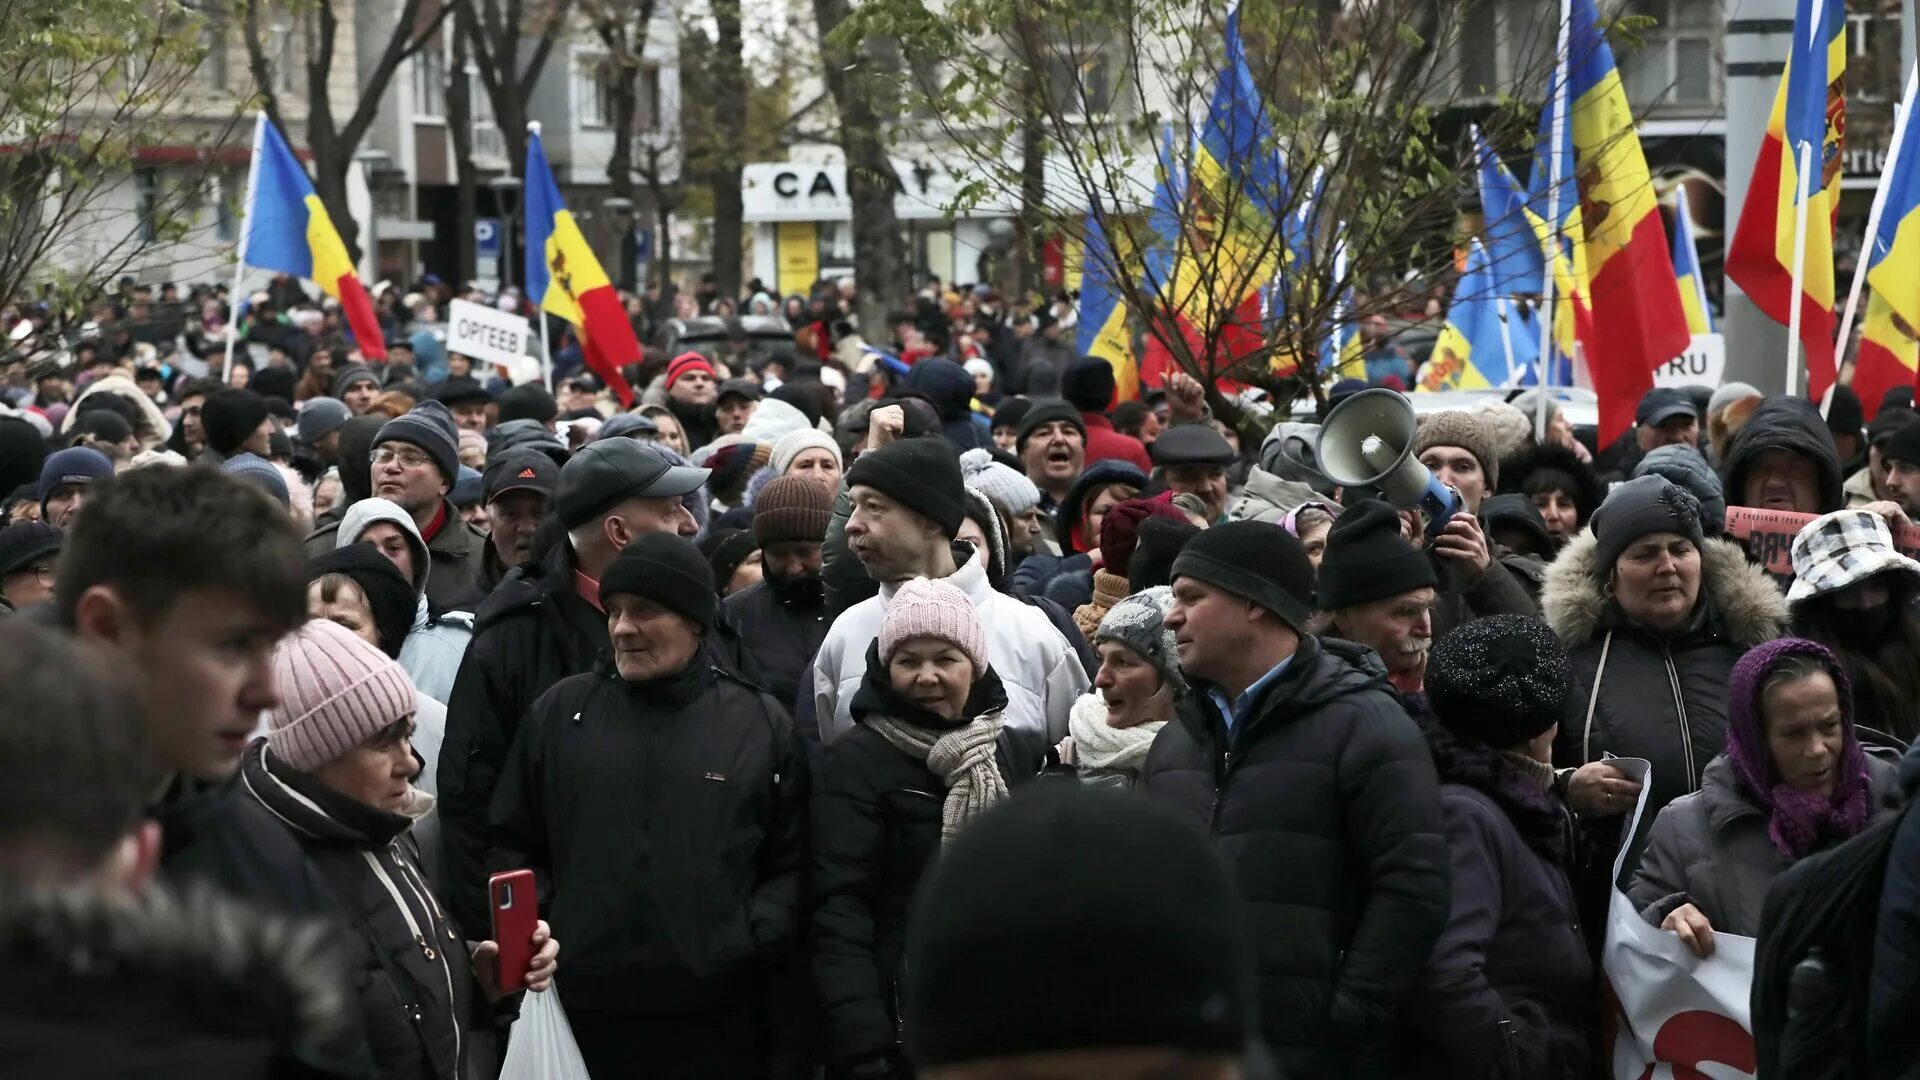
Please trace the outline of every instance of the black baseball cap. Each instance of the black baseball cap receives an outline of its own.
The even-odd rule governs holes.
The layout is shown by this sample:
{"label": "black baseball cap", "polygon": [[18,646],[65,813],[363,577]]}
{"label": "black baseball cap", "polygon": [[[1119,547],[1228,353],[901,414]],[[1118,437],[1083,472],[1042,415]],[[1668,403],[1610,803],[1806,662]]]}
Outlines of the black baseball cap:
{"label": "black baseball cap", "polygon": [[711,469],[675,465],[653,448],[631,439],[614,439],[594,443],[577,452],[560,471],[556,495],[557,510],[563,525],[569,529],[583,525],[626,499],[680,497],[698,490],[707,482]]}
{"label": "black baseball cap", "polygon": [[716,400],[722,400],[731,395],[742,397],[750,401],[759,401],[764,395],[760,384],[751,379],[735,378],[726,381],[719,386]]}
{"label": "black baseball cap", "polygon": [[1699,414],[1690,397],[1681,389],[1669,387],[1655,387],[1644,395],[1636,408],[1635,416],[1636,424],[1656,426],[1683,415],[1697,419]]}
{"label": "black baseball cap", "polygon": [[500,495],[510,491],[521,490],[535,492],[552,500],[559,483],[560,467],[550,455],[537,451],[524,450],[511,452],[501,457],[488,466],[484,475],[484,502],[489,504]]}

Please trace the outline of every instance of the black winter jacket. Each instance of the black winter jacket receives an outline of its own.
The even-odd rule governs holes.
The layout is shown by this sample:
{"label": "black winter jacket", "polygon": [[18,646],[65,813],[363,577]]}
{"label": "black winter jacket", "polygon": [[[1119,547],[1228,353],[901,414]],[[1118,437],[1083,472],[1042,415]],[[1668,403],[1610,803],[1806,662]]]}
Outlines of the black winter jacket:
{"label": "black winter jacket", "polygon": [[[1888,854],[1874,938],[1874,960],[1868,992],[1868,1036],[1879,1052],[1895,1060],[1920,1063],[1920,814],[1908,812],[1898,824]],[[1920,797],[1920,749],[1914,749],[1903,758],[1898,775],[1903,792],[1910,801]]]}
{"label": "black winter jacket", "polygon": [[569,959],[564,987],[569,1006],[663,1016],[757,1007],[763,968],[798,940],[808,779],[805,759],[784,707],[703,653],[681,674],[641,684],[627,684],[610,667],[565,679],[541,696],[527,714],[492,803],[491,821],[497,841],[490,862],[492,869],[531,868],[540,884],[542,909]]}
{"label": "black winter jacket", "polygon": [[[441,895],[458,926],[486,924],[487,820],[494,789],[521,721],[534,701],[560,680],[590,671],[612,660],[606,617],[576,593],[572,548],[563,539],[539,562],[530,562],[511,570],[476,613],[472,638],[448,699],[448,720],[436,776],[446,872]],[[756,677],[730,621],[722,618],[710,640],[719,662],[749,679]]]}
{"label": "black winter jacket", "polygon": [[1395,1077],[1391,1041],[1397,1012],[1419,978],[1448,915],[1448,855],[1434,766],[1422,734],[1389,689],[1380,659],[1364,647],[1305,635],[1283,674],[1263,690],[1230,735],[1204,684],[1197,685],[1153,743],[1141,780],[1146,793],[1173,803],[1207,826],[1235,873],[1254,935],[1261,1028],[1283,1076]]}
{"label": "black winter jacket", "polygon": [[831,625],[823,592],[811,597],[797,596],[777,590],[765,579],[725,599],[723,606],[732,619],[769,692],[783,703],[795,701],[803,682],[811,695],[810,666]]}
{"label": "black winter jacket", "polygon": [[1819,507],[1811,512],[1825,514],[1845,507],[1845,477],[1834,441],[1816,406],[1805,398],[1767,397],[1754,411],[1731,441],[1722,460],[1723,487],[1728,505],[1743,505],[1745,498],[1745,484],[1748,472],[1767,449],[1789,449],[1814,461],[1819,488]]}
{"label": "black winter jacket", "polygon": [[[888,715],[891,694],[875,682],[885,680],[885,666],[870,662],[868,679],[850,704],[857,724],[827,748],[812,800],[812,969],[820,1006],[825,1015],[828,1058],[837,1068],[896,1046],[900,1016],[899,979],[910,910],[920,876],[939,848],[946,788],[940,778],[859,720],[868,715]],[[1007,696],[992,669],[977,684],[966,711],[970,717],[1005,708]],[[997,753],[999,768],[1011,787],[1023,779],[1003,734]]]}
{"label": "black winter jacket", "polygon": [[[349,985],[364,1024],[378,1076],[386,1080],[452,1080],[467,1075],[460,1066],[469,1031],[487,1021],[486,1013],[475,1013],[478,995],[465,940],[441,909],[422,870],[417,849],[407,831],[414,819],[360,804],[271,756],[264,739],[250,746],[242,762],[241,780],[248,795],[282,822],[320,870],[337,905],[336,917],[344,933],[335,936],[348,957]],[[424,808],[432,807],[431,796],[415,791]]]}

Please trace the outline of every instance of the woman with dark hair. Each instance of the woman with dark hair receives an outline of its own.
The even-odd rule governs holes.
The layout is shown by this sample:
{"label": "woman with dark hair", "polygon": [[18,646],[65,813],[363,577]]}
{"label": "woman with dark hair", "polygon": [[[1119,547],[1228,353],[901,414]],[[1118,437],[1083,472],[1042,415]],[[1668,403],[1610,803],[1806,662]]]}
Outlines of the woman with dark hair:
{"label": "woman with dark hair", "polygon": [[1920,735],[1920,563],[1896,551],[1887,522],[1871,509],[1850,509],[1828,514],[1809,522],[1795,537],[1790,551],[1796,578],[1788,594],[1792,632],[1820,643],[1834,653],[1855,688],[1855,722],[1862,728],[1910,744]]}
{"label": "woman with dark hair", "polygon": [[1539,511],[1556,546],[1564,546],[1583,528],[1604,499],[1607,490],[1596,477],[1591,466],[1579,458],[1574,451],[1555,442],[1523,450],[1500,464],[1498,494],[1519,494],[1528,497]]}
{"label": "woman with dark hair", "polygon": [[1823,646],[1801,638],[1782,638],[1751,649],[1733,666],[1726,749],[1707,766],[1699,791],[1675,800],[1657,817],[1628,896],[1649,923],[1674,932],[1699,957],[1712,954],[1714,932],[1756,937],[1761,925],[1762,906],[1772,881],[1799,860],[1855,837],[1876,818],[1897,811],[1901,801],[1896,765],[1865,753],[1854,724],[1852,686],[1838,660]]}

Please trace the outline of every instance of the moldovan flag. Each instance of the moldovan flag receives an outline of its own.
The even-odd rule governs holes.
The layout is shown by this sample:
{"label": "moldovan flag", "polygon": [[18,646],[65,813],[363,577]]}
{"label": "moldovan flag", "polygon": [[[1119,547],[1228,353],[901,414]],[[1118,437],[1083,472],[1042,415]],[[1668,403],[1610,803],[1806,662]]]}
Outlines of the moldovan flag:
{"label": "moldovan flag", "polygon": [[1652,387],[1654,370],[1687,350],[1690,337],[1666,237],[1634,118],[1593,0],[1572,0],[1567,39],[1567,86],[1579,215],[1583,223],[1587,293],[1593,337],[1588,340],[1587,365],[1599,403],[1600,445],[1609,445],[1630,427],[1637,402]]}
{"label": "moldovan flag", "polygon": [[1678,280],[1679,293],[1690,332],[1695,335],[1714,333],[1714,326],[1704,286],[1704,276],[1700,269],[1685,186],[1675,188],[1674,226],[1672,259]]}
{"label": "moldovan flag", "polygon": [[1139,371],[1134,355],[1131,330],[1127,321],[1127,309],[1115,281],[1120,265],[1096,214],[1090,211],[1086,217],[1082,254],[1082,268],[1077,327],[1077,348],[1080,353],[1106,360],[1113,371],[1116,389],[1115,402],[1139,398]]}
{"label": "moldovan flag", "polygon": [[373,305],[342,240],[304,170],[284,138],[263,113],[258,116],[243,210],[245,229],[240,242],[239,259],[243,264],[311,280],[338,303],[358,348],[365,358],[386,359],[385,341]]}
{"label": "moldovan flag", "polygon": [[587,366],[612,388],[625,408],[630,408],[635,397],[620,368],[641,358],[641,350],[618,294],[561,198],[546,157],[537,124],[530,124],[525,173],[525,279],[528,298],[543,312],[561,318],[573,326],[580,338]]}
{"label": "moldovan flag", "polygon": [[1920,327],[1920,159],[1920,110],[1908,103],[1898,158],[1886,180],[1885,203],[1876,233],[1872,238],[1867,281],[1871,289],[1852,384],[1870,419],[1888,389],[1915,385],[1920,352],[1915,330]]}
{"label": "moldovan flag", "polygon": [[1487,251],[1477,240],[1473,240],[1452,301],[1428,362],[1421,368],[1415,391],[1431,391],[1492,388],[1507,385],[1510,376],[1508,350],[1502,339],[1506,332],[1501,311],[1503,303]]}
{"label": "moldovan flag", "polygon": [[[1793,303],[1801,306],[1801,341],[1806,356],[1810,397],[1819,401],[1836,377],[1835,351],[1833,227],[1841,189],[1841,143],[1844,130],[1845,0],[1797,0],[1793,45],[1726,261],[1726,273],[1768,317],[1790,325]],[[1802,295],[1792,296],[1792,269],[1800,145],[1812,144],[1814,174],[1809,180]]]}

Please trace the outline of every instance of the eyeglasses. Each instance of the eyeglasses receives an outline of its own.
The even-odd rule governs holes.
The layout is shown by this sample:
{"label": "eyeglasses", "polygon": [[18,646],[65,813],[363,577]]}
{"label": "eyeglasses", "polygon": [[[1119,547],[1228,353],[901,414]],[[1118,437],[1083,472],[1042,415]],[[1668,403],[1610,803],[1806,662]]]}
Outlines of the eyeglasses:
{"label": "eyeglasses", "polygon": [[39,584],[45,587],[52,587],[56,576],[56,566],[51,562],[38,562],[17,572],[20,573],[30,573],[35,576]]}
{"label": "eyeglasses", "polygon": [[375,465],[384,465],[397,461],[405,468],[417,468],[430,464],[432,459],[420,451],[408,449],[396,450],[388,448],[379,448],[370,453],[370,462]]}

